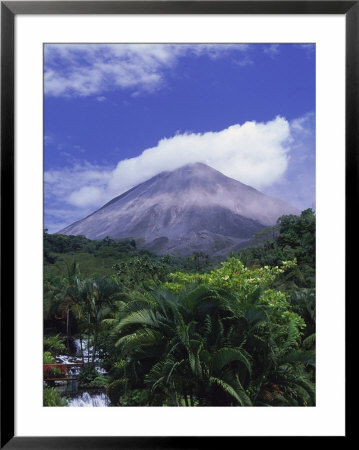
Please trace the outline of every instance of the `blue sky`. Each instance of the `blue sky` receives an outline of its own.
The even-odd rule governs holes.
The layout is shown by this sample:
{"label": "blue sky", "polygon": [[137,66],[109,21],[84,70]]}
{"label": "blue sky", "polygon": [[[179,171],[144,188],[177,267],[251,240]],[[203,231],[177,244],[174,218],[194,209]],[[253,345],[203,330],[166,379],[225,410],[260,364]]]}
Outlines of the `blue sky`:
{"label": "blue sky", "polygon": [[202,161],[229,176],[288,202],[301,209],[315,206],[315,46],[306,44],[185,44],[46,44],[44,50],[44,131],[45,227],[54,232],[92,212],[114,197],[163,170],[171,170],[189,162]]}

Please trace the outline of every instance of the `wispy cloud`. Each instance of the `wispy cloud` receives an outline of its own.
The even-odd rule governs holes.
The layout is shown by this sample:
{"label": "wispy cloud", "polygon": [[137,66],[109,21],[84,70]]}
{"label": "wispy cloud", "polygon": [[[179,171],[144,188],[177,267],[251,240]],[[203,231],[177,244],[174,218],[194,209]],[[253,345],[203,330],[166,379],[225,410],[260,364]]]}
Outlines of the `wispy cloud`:
{"label": "wispy cloud", "polygon": [[306,54],[308,58],[312,58],[315,53],[316,45],[313,43],[305,43],[301,44],[296,44],[296,47],[302,49]]}
{"label": "wispy cloud", "polygon": [[279,54],[280,44],[272,44],[264,46],[264,53],[265,53],[272,57],[272,58]]}
{"label": "wispy cloud", "polygon": [[53,144],[54,140],[54,137],[53,136],[48,134],[49,135],[44,135],[44,146],[47,146]]}
{"label": "wispy cloud", "polygon": [[[50,170],[45,173],[45,190],[46,212],[52,225],[51,231],[57,231],[61,228],[60,223],[68,224],[89,214],[109,200],[162,171],[175,169],[185,164],[193,162],[202,162],[220,171],[226,175],[257,188],[267,191],[273,186],[272,192],[281,198],[280,189],[285,189],[288,165],[298,163],[301,157],[314,158],[314,115],[309,115],[290,122],[280,116],[267,123],[247,122],[241,125],[235,124],[219,132],[193,133],[185,133],[161,139],[156,146],[145,150],[137,157],[120,161],[116,167],[102,167],[86,163],[59,170]],[[301,162],[304,173],[306,162]],[[314,174],[310,174],[311,182],[313,182]],[[300,172],[296,166],[295,173]]]}
{"label": "wispy cloud", "polygon": [[315,196],[316,186],[315,182],[316,178],[315,173],[315,117],[314,113],[309,113],[301,117],[290,122],[290,126],[292,139],[291,150],[289,156],[287,169],[283,177],[266,189],[267,193],[281,198],[302,210],[310,207],[315,208]]}
{"label": "wispy cloud", "polygon": [[45,211],[46,215],[51,216],[50,222],[52,223],[73,221],[82,216],[86,215],[99,205],[103,199],[103,194],[106,190],[114,167],[101,167],[85,162],[81,165],[77,164],[70,167],[66,167],[59,170],[49,170],[44,173],[45,191]]}
{"label": "wispy cloud", "polygon": [[197,56],[204,55],[212,59],[218,59],[232,51],[235,56],[237,63],[245,65],[249,62],[248,56],[249,46],[245,44],[45,44],[45,72],[44,76],[45,96],[89,96],[94,95],[97,101],[102,101],[106,99],[102,94],[110,89],[129,89],[135,92],[141,91],[152,92],[165,84],[164,76],[166,69],[174,67],[179,58],[192,54]]}

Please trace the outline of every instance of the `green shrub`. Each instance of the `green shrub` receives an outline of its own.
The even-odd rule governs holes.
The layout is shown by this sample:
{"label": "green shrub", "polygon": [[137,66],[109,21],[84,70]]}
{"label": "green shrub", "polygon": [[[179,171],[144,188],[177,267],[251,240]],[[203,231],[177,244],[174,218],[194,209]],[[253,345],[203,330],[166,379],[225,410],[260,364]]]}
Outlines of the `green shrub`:
{"label": "green shrub", "polygon": [[61,378],[63,376],[63,372],[58,368],[57,367],[53,367],[52,370],[52,376],[55,378]]}
{"label": "green shrub", "polygon": [[43,401],[44,406],[54,407],[59,406],[59,407],[63,407],[68,405],[67,399],[62,397],[61,396],[57,391],[55,388],[45,388],[44,392]]}
{"label": "green shrub", "polygon": [[88,385],[96,379],[100,375],[94,367],[87,365],[89,366],[84,366],[81,370],[79,376],[79,380],[80,384],[84,385]]}
{"label": "green shrub", "polygon": [[43,363],[46,364],[51,364],[55,363],[55,359],[51,354],[50,352],[46,351],[45,353],[44,351]]}
{"label": "green shrub", "polygon": [[50,337],[45,337],[43,343],[44,347],[44,351],[48,351],[55,354],[58,354],[66,351],[66,347],[64,343],[62,338],[58,335]]}
{"label": "green shrub", "polygon": [[90,387],[99,388],[106,387],[108,384],[108,380],[105,376],[101,375],[98,376],[89,383]]}
{"label": "green shrub", "polygon": [[112,404],[117,406],[120,402],[120,398],[124,395],[125,391],[126,381],[125,379],[120,379],[112,382],[107,388],[107,393],[109,397]]}
{"label": "green shrub", "polygon": [[121,406],[144,406],[148,405],[149,399],[149,394],[146,390],[136,389],[132,389],[134,390],[127,391],[125,395],[123,397],[121,402]]}

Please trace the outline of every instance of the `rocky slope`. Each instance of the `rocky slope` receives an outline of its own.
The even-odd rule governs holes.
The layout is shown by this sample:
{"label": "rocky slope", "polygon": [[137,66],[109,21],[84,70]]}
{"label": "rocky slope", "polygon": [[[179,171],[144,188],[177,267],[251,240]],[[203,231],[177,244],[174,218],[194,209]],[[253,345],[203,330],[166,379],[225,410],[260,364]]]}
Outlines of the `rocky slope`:
{"label": "rocky slope", "polygon": [[161,173],[115,198],[87,217],[61,230],[58,234],[83,235],[91,239],[102,239],[108,236],[114,239],[135,238],[138,244],[159,253],[169,253],[186,255],[196,251],[202,251],[209,254],[223,254],[245,245],[255,232],[274,224],[282,214],[300,214],[297,209],[280,200],[266,195],[253,188],[233,179],[202,163],[188,164],[174,171]]}

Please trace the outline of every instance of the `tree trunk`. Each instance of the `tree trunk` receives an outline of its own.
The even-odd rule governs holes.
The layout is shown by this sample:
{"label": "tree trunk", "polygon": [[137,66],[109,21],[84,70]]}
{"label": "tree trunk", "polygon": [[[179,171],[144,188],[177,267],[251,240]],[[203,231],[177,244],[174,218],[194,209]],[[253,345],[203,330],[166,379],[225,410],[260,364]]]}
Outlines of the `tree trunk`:
{"label": "tree trunk", "polygon": [[189,406],[188,402],[188,398],[187,393],[184,393],[184,397],[185,405],[187,408]]}
{"label": "tree trunk", "polygon": [[92,362],[93,367],[95,363],[95,357],[97,348],[98,332],[98,330],[99,332],[98,327],[99,329],[97,319],[96,317],[96,321],[94,333],[93,349]]}
{"label": "tree trunk", "polygon": [[88,340],[87,347],[87,353],[88,351],[87,359],[88,365],[90,362],[90,325],[91,321],[90,314],[89,312],[89,320],[88,337],[87,342]]}
{"label": "tree trunk", "polygon": [[66,314],[66,323],[67,339],[67,348],[68,352],[70,352],[69,337],[69,321],[70,323],[69,315],[70,309],[71,308],[67,307]]}
{"label": "tree trunk", "polygon": [[83,343],[82,334],[80,331],[80,344],[81,354],[83,365],[84,363],[84,358],[83,347]]}
{"label": "tree trunk", "polygon": [[193,395],[191,390],[190,395],[190,401],[192,407],[194,404],[193,399]]}
{"label": "tree trunk", "polygon": [[93,346],[92,353],[92,366],[96,365],[95,364],[95,356],[97,348],[97,333],[95,332],[96,334],[94,336]]}

